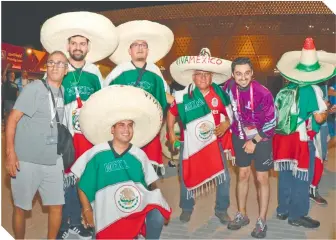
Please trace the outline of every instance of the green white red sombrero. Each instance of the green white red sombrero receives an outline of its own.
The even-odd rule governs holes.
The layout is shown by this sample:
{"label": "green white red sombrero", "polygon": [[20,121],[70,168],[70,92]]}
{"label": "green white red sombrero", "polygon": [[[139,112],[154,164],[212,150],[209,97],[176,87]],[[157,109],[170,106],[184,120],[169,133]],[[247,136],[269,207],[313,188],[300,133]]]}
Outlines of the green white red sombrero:
{"label": "green white red sombrero", "polygon": [[149,51],[148,50],[147,62],[155,63],[164,57],[170,50],[173,44],[174,40],[174,35],[172,31],[166,26],[158,23],[146,20],[137,20],[135,21],[130,21],[122,24],[117,27],[117,31],[119,35],[119,44],[117,48],[113,54],[109,57],[112,62],[119,64],[124,62],[131,61],[131,57],[128,51],[132,43],[137,40],[142,40],[147,42]]}
{"label": "green white red sombrero", "polygon": [[[335,67],[332,63],[333,59],[333,54],[326,53],[320,52],[319,55],[316,50],[314,42],[312,38],[306,38],[302,51],[291,51],[284,54],[282,56],[278,62],[277,67],[281,75],[290,81],[303,85],[316,84],[327,80],[331,78],[336,75]],[[336,62],[335,58],[333,62]]]}
{"label": "green white red sombrero", "polygon": [[231,78],[231,61],[211,56],[210,50],[207,48],[202,48],[200,52],[199,56],[184,56],[180,57],[170,65],[170,71],[171,75],[176,82],[184,86],[186,86],[193,82],[192,77],[195,70],[200,70],[209,72],[213,72],[212,81],[217,84],[222,84],[227,80]]}
{"label": "green white red sombrero", "polygon": [[47,20],[42,26],[40,34],[41,35],[40,39],[44,48],[50,53],[56,50],[62,51],[67,54],[67,50],[68,38],[79,35],[89,39],[90,50],[86,56],[86,60],[93,63],[105,58],[113,53],[118,44],[119,40],[116,28],[110,20],[104,16],[100,14],[82,11],[80,12],[70,12],[57,15]]}
{"label": "green white red sombrero", "polygon": [[106,87],[90,96],[81,109],[79,120],[81,131],[90,142],[95,145],[112,140],[111,127],[116,123],[123,120],[134,120],[134,134],[131,143],[138,147],[143,147],[153,139],[157,135],[161,128],[163,118],[163,114],[161,106],[152,95],[142,89],[131,86],[116,85]]}

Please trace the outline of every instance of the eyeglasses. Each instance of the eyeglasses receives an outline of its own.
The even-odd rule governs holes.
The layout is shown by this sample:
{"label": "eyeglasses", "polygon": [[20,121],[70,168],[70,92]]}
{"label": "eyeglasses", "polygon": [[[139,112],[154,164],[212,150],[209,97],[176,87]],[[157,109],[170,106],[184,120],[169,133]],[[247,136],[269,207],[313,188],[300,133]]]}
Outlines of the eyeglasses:
{"label": "eyeglasses", "polygon": [[207,78],[213,75],[211,74],[213,73],[207,72],[205,73],[194,73],[194,76],[199,77],[203,77]]}
{"label": "eyeglasses", "polygon": [[139,43],[141,44],[137,43],[133,43],[133,45],[132,43],[130,47],[132,48],[136,48],[139,47],[140,48],[147,49],[148,47],[147,43]]}
{"label": "eyeglasses", "polygon": [[52,67],[56,66],[56,68],[64,68],[68,66],[68,63],[61,62],[59,61],[60,62],[55,62],[51,60],[49,60],[46,65],[48,66],[46,67]]}

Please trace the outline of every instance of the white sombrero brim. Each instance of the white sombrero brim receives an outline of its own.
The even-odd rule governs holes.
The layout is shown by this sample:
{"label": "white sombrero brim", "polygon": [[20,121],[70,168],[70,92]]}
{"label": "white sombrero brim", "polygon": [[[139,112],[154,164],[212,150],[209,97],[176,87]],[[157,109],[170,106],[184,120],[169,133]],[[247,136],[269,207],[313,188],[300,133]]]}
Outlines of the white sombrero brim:
{"label": "white sombrero brim", "polygon": [[231,61],[213,57],[201,56],[193,56],[191,57],[187,56],[183,56],[174,61],[170,66],[170,71],[171,75],[176,82],[184,86],[186,86],[193,82],[192,77],[195,70],[199,70],[211,72],[213,73],[212,81],[217,84],[221,84],[231,78]]}
{"label": "white sombrero brim", "polygon": [[112,140],[111,127],[120,120],[132,120],[135,122],[133,139],[131,141],[135,146],[142,147],[151,141],[159,132],[162,124],[163,115],[161,106],[152,95],[142,89],[131,86],[114,85],[105,88],[93,94],[85,103],[81,110],[79,120],[82,132],[89,141],[95,145]]}
{"label": "white sombrero brim", "polygon": [[110,20],[103,15],[89,12],[71,12],[57,15],[47,20],[43,25],[41,29],[41,42],[44,48],[50,53],[56,50],[62,51],[68,55],[67,48],[68,42],[68,38],[77,35],[83,36],[90,40],[90,49],[86,57],[86,60],[93,63],[103,59],[112,54],[118,44],[119,40],[116,28]]}
{"label": "white sombrero brim", "polygon": [[167,27],[163,25],[158,23],[145,20],[139,21],[133,21],[127,22],[118,26],[117,29],[119,36],[120,41],[118,46],[114,53],[110,56],[110,60],[116,64],[119,64],[124,62],[131,61],[131,57],[128,51],[132,43],[137,40],[143,40],[147,42],[149,51],[148,52],[147,62],[155,63],[164,57],[170,50],[173,44],[174,40],[174,35],[172,31]]}
{"label": "white sombrero brim", "polygon": [[329,79],[335,75],[335,68],[332,64],[325,62],[319,61],[320,68],[314,71],[307,72],[299,70],[295,67],[300,63],[301,51],[292,51],[286,53],[282,55],[281,59],[277,62],[277,68],[284,77],[290,81],[300,84],[316,84],[325,81]]}
{"label": "white sombrero brim", "polygon": [[333,64],[336,68],[336,53],[331,53],[323,51],[317,51],[317,55],[320,62],[328,63]]}

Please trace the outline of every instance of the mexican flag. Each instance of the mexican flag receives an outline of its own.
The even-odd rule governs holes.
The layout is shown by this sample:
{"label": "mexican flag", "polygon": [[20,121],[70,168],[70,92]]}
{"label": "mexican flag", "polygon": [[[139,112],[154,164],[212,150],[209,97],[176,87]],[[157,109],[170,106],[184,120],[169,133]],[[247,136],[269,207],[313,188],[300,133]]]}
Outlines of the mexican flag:
{"label": "mexican flag", "polygon": [[115,157],[108,142],[94,146],[91,150],[87,151],[76,161],[71,170],[76,176],[80,178],[78,186],[85,194],[93,207],[96,235],[96,239],[133,239],[140,234],[146,236],[146,223],[145,221],[147,213],[154,209],[158,209],[164,218],[169,219],[171,214],[171,209],[158,188],[150,192],[147,186],[156,181],[158,177],[144,152],[137,147],[133,146],[125,153],[120,157]]}
{"label": "mexican flag", "polygon": [[[176,92],[175,98],[180,118],[184,126],[184,136],[183,163],[183,176],[184,182],[188,190],[188,196],[192,197],[195,195],[201,194],[205,185],[207,190],[212,183],[217,184],[221,184],[225,179],[224,167],[216,135],[214,134],[215,124],[213,116],[202,94],[194,84],[191,84],[183,90]],[[227,112],[230,117],[230,100],[216,84],[212,83],[211,86],[226,107]]]}
{"label": "mexican flag", "polygon": [[[327,108],[323,100],[323,94],[320,88],[315,85],[299,87],[299,96],[303,99],[309,99],[309,102],[299,102],[298,108],[300,112],[298,122],[301,122],[294,133],[288,135],[276,134],[273,138],[273,149],[274,169],[277,171],[292,170],[294,176],[303,180],[308,181],[309,157],[309,150],[308,143],[309,139],[313,140],[316,148],[315,158],[315,162],[321,162],[321,146],[315,135],[320,129],[320,125],[316,122],[312,113],[324,112]],[[303,123],[300,115],[311,116]]]}

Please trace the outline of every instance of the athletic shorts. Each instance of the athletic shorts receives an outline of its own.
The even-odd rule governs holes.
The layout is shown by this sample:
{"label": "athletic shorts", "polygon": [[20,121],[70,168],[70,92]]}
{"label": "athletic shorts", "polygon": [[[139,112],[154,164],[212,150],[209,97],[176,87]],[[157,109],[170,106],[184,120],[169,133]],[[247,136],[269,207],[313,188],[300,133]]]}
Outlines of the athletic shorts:
{"label": "athletic shorts", "polygon": [[32,210],[32,202],[35,195],[38,190],[42,200],[43,205],[63,205],[64,203],[63,175],[64,170],[63,165],[63,161],[60,157],[57,161],[56,165],[44,165],[27,162],[19,161],[19,167],[20,171],[17,171],[16,177],[11,179],[11,187],[14,203],[14,205],[22,209],[27,210]]}
{"label": "athletic shorts", "polygon": [[235,155],[235,162],[238,167],[247,167],[251,165],[252,160],[254,160],[254,164],[256,171],[261,172],[267,171],[273,168],[272,144],[272,140],[262,141],[256,144],[256,147],[254,153],[250,154],[246,153],[243,148],[243,146],[247,140],[241,139],[234,134],[232,134],[232,142],[234,147]]}

